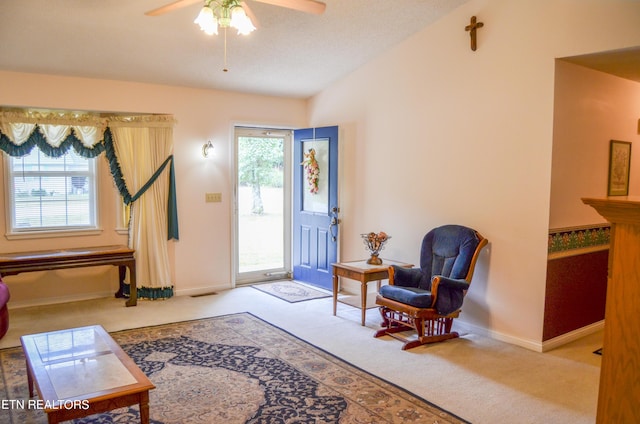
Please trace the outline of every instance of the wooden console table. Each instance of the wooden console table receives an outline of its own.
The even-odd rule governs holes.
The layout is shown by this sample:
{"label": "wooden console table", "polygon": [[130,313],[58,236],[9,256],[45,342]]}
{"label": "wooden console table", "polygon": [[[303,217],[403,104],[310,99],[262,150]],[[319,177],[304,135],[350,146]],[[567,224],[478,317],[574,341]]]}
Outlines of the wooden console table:
{"label": "wooden console table", "polygon": [[135,260],[134,256],[135,250],[124,246],[103,246],[98,247],[78,248],[55,250],[9,253],[0,253],[0,275],[5,276],[15,275],[25,272],[43,271],[72,268],[111,265],[119,267],[119,278],[120,288],[115,297],[124,297],[122,290],[127,267],[130,272],[130,295],[125,306],[137,306],[137,294]]}
{"label": "wooden console table", "polygon": [[584,203],[591,206],[611,224],[611,244],[609,257],[608,280],[606,299],[604,335],[596,423],[640,423],[640,410],[637,403],[640,397],[640,317],[637,313],[640,309],[640,231],[640,198],[628,197],[610,197],[601,199],[583,198]]}
{"label": "wooden console table", "polygon": [[365,326],[367,295],[367,284],[371,281],[377,281],[377,289],[380,290],[381,280],[388,278],[388,268],[393,265],[410,268],[414,265],[385,259],[381,265],[371,265],[366,263],[366,260],[340,263],[333,263],[333,315],[336,316],[337,308],[339,285],[339,277],[342,277],[360,281],[361,285],[361,325]]}

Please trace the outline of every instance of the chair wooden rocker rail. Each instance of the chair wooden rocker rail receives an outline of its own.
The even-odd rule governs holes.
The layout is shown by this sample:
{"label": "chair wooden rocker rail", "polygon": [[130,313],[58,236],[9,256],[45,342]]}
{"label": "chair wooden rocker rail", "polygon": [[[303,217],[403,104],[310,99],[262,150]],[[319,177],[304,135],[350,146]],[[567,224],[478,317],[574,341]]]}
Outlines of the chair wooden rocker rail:
{"label": "chair wooden rocker rail", "polygon": [[[457,225],[445,225],[432,230],[425,235],[422,242],[420,261],[420,268],[402,268],[394,266],[389,267],[389,284],[382,287],[376,299],[383,320],[381,329],[375,333],[375,337],[388,335],[404,342],[402,349],[407,350],[424,344],[437,342],[458,337],[459,333],[451,331],[453,320],[459,316],[464,297],[470,285],[474,271],[476,262],[483,247],[487,245],[488,240],[471,228]],[[419,338],[410,341],[398,333],[415,330]]]}

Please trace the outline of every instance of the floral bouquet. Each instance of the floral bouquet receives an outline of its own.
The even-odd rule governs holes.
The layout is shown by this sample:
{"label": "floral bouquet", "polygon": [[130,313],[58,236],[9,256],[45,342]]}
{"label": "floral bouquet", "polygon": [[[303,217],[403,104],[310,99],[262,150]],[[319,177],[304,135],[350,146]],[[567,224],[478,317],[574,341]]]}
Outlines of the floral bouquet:
{"label": "floral bouquet", "polygon": [[386,234],[386,233],[382,231],[378,233],[372,232],[365,234],[361,234],[364,243],[371,255],[371,257],[367,260],[367,264],[377,265],[381,265],[382,261],[379,257],[380,251],[384,249],[384,245],[391,237]]}
{"label": "floral bouquet", "polygon": [[303,153],[304,159],[301,165],[303,165],[306,172],[306,177],[308,184],[310,193],[317,194],[319,187],[318,188],[319,172],[320,172],[318,163],[315,157],[316,154],[315,149],[311,148],[307,153]]}

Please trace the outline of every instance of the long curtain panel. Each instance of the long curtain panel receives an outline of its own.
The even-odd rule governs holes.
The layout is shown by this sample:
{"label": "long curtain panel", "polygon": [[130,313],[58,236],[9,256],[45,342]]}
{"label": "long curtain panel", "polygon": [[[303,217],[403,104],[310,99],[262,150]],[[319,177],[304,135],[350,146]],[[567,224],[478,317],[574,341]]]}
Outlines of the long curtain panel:
{"label": "long curtain panel", "polygon": [[[157,299],[171,297],[173,292],[169,262],[167,234],[167,205],[169,186],[169,168],[167,168],[153,184],[136,200],[131,205],[129,232],[129,246],[136,250],[138,298]],[[112,122],[109,126],[113,135],[114,148],[127,189],[131,193],[137,193],[145,185],[171,154],[173,147],[172,136],[173,128],[160,122],[155,127],[153,123],[145,122],[143,126],[135,122]]]}

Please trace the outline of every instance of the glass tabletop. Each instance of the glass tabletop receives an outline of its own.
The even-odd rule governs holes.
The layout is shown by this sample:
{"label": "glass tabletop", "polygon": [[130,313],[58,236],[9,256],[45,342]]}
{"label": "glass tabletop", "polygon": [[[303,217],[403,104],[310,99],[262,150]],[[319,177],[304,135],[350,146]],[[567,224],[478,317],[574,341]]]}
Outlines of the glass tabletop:
{"label": "glass tabletop", "polygon": [[100,392],[137,383],[136,379],[113,351],[110,344],[106,338],[111,337],[98,326],[92,326],[32,335],[32,345],[37,356],[39,367],[45,371],[58,399],[67,399],[87,394]]}

